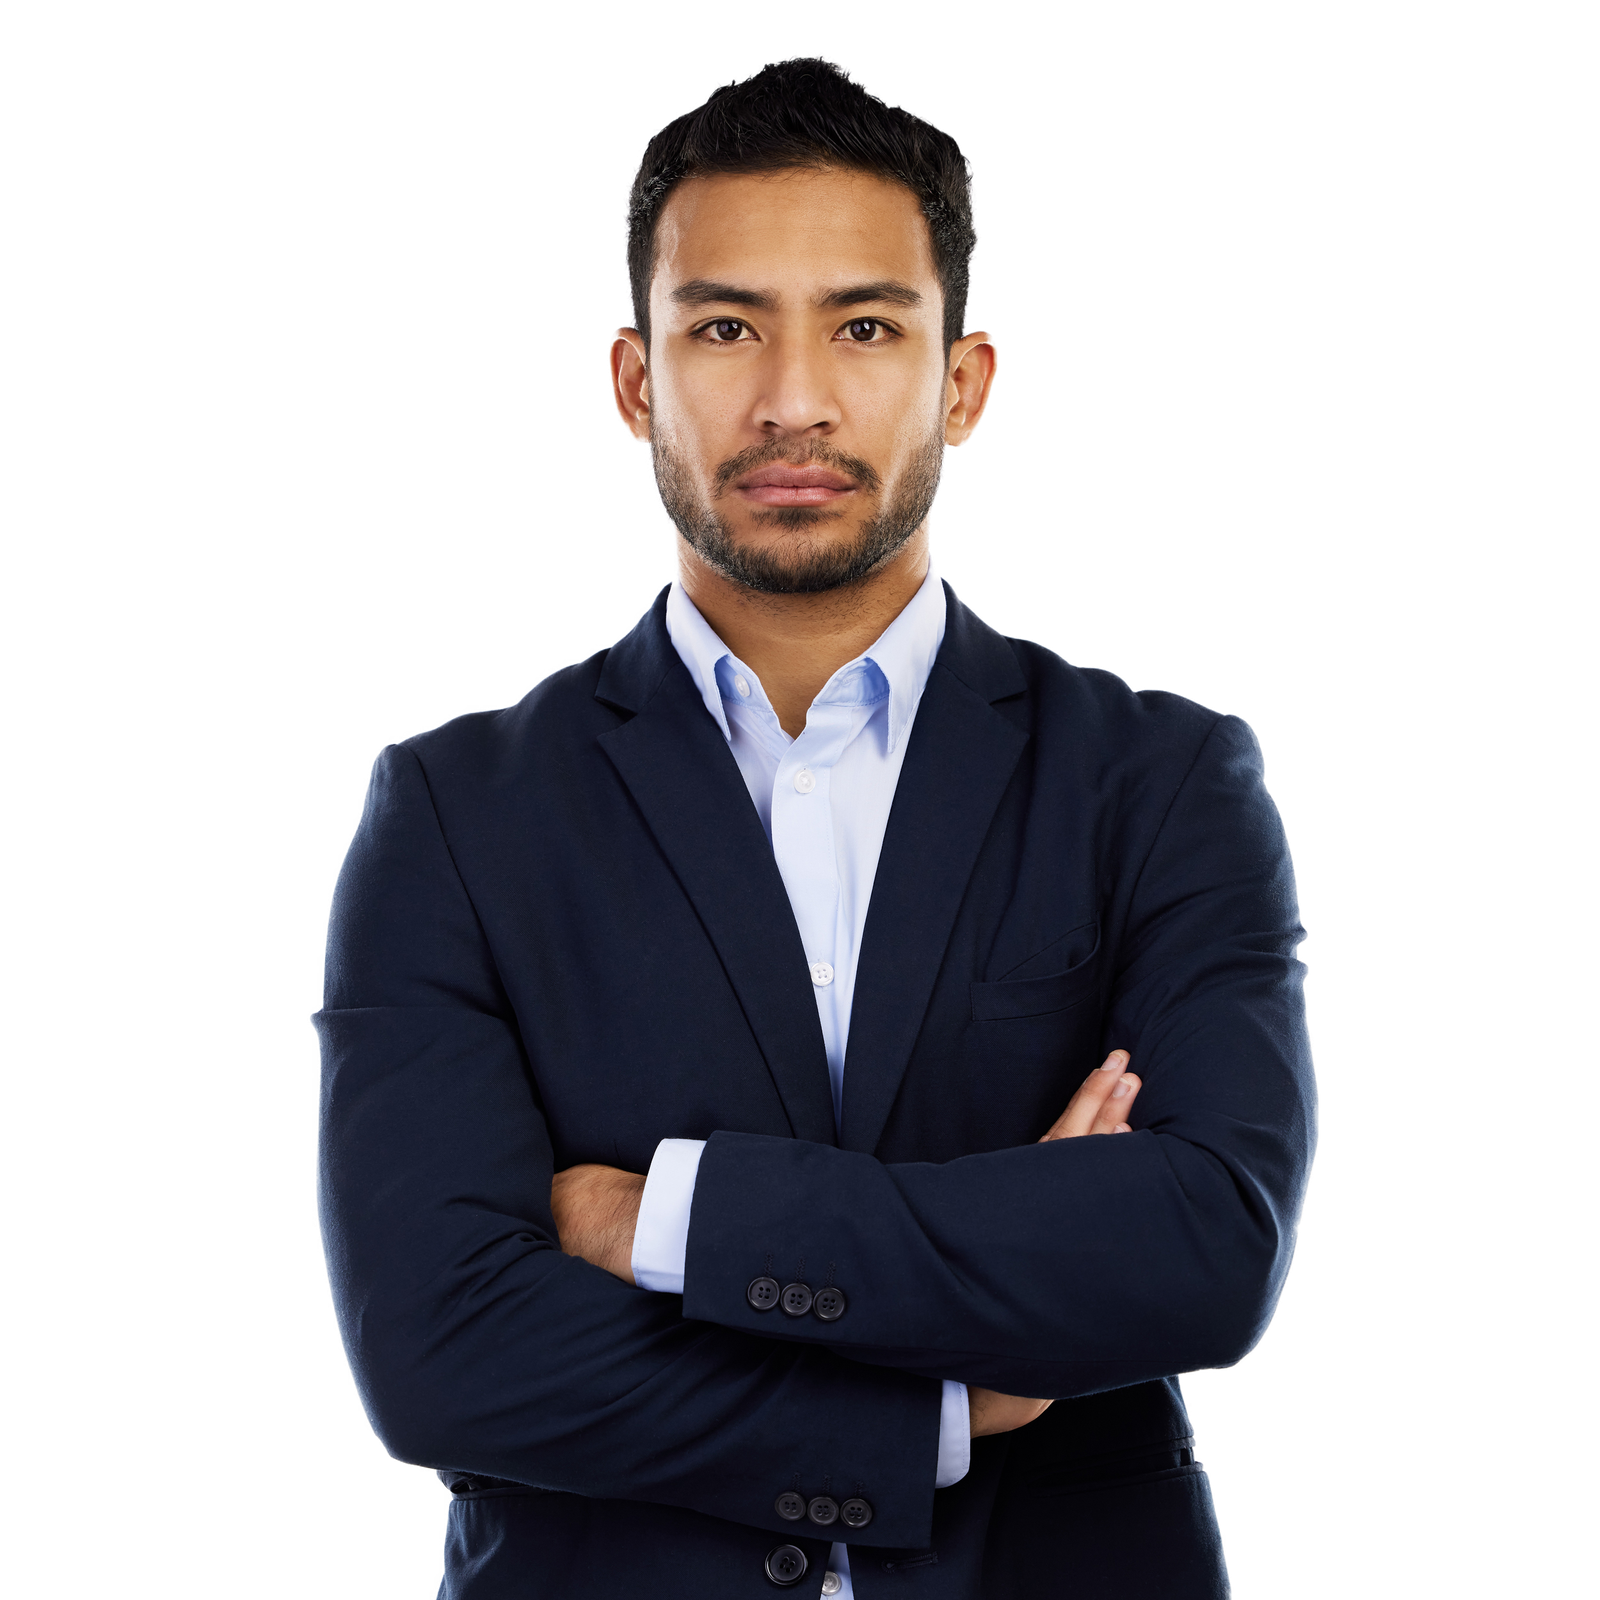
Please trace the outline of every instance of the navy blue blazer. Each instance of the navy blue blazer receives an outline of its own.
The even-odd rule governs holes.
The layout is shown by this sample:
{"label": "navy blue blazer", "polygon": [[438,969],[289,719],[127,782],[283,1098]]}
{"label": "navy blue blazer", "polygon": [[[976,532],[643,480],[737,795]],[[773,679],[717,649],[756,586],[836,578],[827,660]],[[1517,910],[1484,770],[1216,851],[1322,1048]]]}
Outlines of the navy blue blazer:
{"label": "navy blue blazer", "polygon": [[[513,709],[469,716],[382,752],[335,898],[326,976],[321,1197],[328,1261],[348,1354],[372,1423],[393,1455],[438,1469],[452,1488],[444,1596],[725,1597],[771,1593],[770,1553],[789,1544],[804,1560],[793,1594],[817,1596],[831,1539],[849,1542],[857,1594],[1184,1599],[1227,1592],[1215,1523],[1174,1374],[1236,1362],[1262,1334],[1287,1271],[1314,1136],[1292,867],[1247,726],[997,635],[950,595],[947,631],[910,736],[864,929],[838,1137],[805,953],[769,846],[733,758],[666,635],[663,597],[624,641],[544,682]],[[549,1205],[552,1172],[585,1161],[643,1172],[662,1137],[708,1139],[695,1192],[683,1298],[644,1292],[560,1251]],[[941,1377],[1058,1402],[1028,1429],[975,1442],[968,1478],[934,1491]],[[1036,1143],[1086,1074],[1118,1046],[1144,1080],[1129,1135]],[[845,1312],[832,1320],[754,1307],[747,1288],[767,1276],[843,1291]],[[787,1520],[776,1506],[787,1493],[867,1502],[864,1527]]]}

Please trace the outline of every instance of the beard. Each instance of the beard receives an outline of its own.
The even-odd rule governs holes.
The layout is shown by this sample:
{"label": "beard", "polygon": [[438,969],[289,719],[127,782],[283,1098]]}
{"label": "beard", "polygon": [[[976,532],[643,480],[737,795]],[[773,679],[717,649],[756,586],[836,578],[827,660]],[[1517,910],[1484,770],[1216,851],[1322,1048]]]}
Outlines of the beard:
{"label": "beard", "polygon": [[756,527],[792,530],[794,536],[756,547],[741,546],[715,503],[740,476],[777,462],[793,466],[821,465],[848,476],[862,493],[881,493],[881,477],[870,464],[841,450],[824,439],[764,442],[746,449],[717,467],[710,501],[697,494],[690,471],[658,431],[651,431],[653,465],[662,502],[684,540],[720,575],[755,592],[777,595],[814,594],[856,585],[892,559],[928,517],[938,487],[944,451],[942,416],[920,445],[887,502],[850,538],[831,540],[807,535],[845,517],[841,512],[818,507],[788,507],[757,511],[751,519]]}

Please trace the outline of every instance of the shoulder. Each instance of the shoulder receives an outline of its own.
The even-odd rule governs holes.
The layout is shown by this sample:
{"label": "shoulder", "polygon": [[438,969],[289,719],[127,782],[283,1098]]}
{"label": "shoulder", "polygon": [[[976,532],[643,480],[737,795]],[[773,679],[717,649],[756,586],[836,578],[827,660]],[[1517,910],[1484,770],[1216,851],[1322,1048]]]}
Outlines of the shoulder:
{"label": "shoulder", "polygon": [[1260,878],[1282,879],[1287,905],[1292,901],[1287,852],[1280,820],[1266,788],[1262,754],[1251,728],[1237,716],[1223,714],[1176,693],[1133,689],[1112,672],[1074,666],[1038,644],[1009,639],[1029,688],[1024,696],[1034,751],[1033,780],[1037,796],[1089,795],[1107,838],[1121,838],[1130,861],[1145,861],[1157,836],[1166,837],[1175,851],[1209,859],[1222,849]]}
{"label": "shoulder", "polygon": [[1074,665],[1046,647],[1027,640],[1007,638],[1027,685],[1027,706],[1034,736],[1047,743],[1067,740],[1079,748],[1094,747],[1102,758],[1135,757],[1189,765],[1203,749],[1255,750],[1255,739],[1244,722],[1175,693],[1158,690],[1135,690],[1113,672]]}
{"label": "shoulder", "polygon": [[603,650],[588,659],[550,674],[512,707],[464,714],[436,728],[403,740],[398,748],[414,757],[430,780],[447,775],[487,778],[524,766],[530,760],[559,760],[559,752],[577,742],[585,742],[617,725],[618,715],[594,697],[609,650]]}

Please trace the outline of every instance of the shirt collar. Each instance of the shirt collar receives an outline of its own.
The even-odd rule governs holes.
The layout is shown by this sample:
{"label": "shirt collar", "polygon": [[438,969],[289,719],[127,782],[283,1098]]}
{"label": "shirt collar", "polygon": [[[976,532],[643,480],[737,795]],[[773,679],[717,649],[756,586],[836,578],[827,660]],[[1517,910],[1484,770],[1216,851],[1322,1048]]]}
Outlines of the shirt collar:
{"label": "shirt collar", "polygon": [[665,621],[670,640],[691,676],[707,708],[730,743],[733,735],[724,710],[716,676],[717,663],[732,656],[676,579],[670,586],[667,599]]}
{"label": "shirt collar", "polygon": [[[859,672],[860,663],[870,661],[882,674],[890,691],[887,748],[892,753],[910,726],[944,637],[947,607],[942,585],[931,565],[917,592],[875,643],[859,657],[839,669],[817,697],[821,699],[847,675]],[[739,672],[749,673],[717,635],[676,580],[668,592],[665,621],[669,637],[708,709],[727,740],[733,740],[716,671],[719,663],[727,659]]]}
{"label": "shirt collar", "polygon": [[916,594],[864,656],[878,667],[888,682],[890,694],[887,750],[893,753],[910,727],[944,637],[947,607],[943,586],[930,562],[928,573]]}

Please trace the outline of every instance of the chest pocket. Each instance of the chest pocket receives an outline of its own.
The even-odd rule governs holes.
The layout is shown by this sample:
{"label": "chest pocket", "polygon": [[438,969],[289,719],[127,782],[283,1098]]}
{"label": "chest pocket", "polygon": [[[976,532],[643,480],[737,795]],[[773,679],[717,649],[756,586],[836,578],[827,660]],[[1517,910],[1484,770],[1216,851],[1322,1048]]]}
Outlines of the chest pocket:
{"label": "chest pocket", "polygon": [[[1099,977],[1099,925],[1090,923],[1068,933],[1014,971],[1021,971],[1047,963],[1050,955],[1069,963],[1054,973],[970,985],[973,1021],[978,1022],[1003,1021],[1045,1016],[1069,1011],[1095,995]],[[1072,954],[1088,945],[1089,953],[1074,962]]]}

